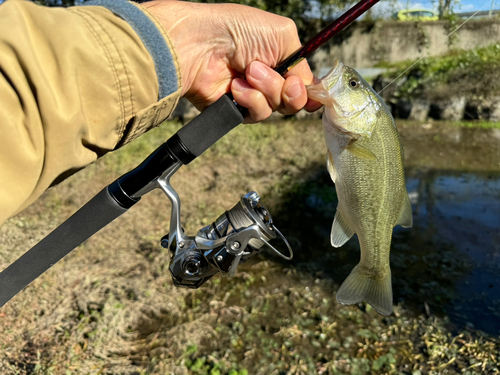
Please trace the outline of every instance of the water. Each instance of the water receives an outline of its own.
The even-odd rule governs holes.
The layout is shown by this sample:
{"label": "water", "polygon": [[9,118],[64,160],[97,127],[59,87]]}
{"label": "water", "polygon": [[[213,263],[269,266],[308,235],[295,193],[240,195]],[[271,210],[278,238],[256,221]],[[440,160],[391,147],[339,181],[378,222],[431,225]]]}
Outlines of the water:
{"label": "water", "polygon": [[[455,173],[439,171],[431,171],[426,173],[410,172],[407,181],[407,188],[412,201],[415,225],[410,235],[425,239],[433,250],[438,253],[443,249],[448,256],[450,246],[458,260],[466,263],[462,271],[456,275],[454,285],[456,289],[453,297],[443,308],[458,325],[473,325],[478,329],[494,334],[500,333],[500,191],[500,173]],[[401,232],[396,228],[395,233]]]}

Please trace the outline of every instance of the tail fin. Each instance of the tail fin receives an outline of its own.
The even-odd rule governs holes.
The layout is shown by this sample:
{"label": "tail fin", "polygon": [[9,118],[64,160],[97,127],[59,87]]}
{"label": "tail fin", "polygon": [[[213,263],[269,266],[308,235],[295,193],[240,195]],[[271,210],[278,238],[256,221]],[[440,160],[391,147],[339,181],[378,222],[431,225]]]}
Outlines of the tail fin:
{"label": "tail fin", "polygon": [[378,279],[363,274],[358,264],[343,283],[337,293],[336,298],[339,303],[349,305],[365,301],[369,303],[378,313],[385,315],[389,315],[393,312],[391,275],[390,270],[384,278]]}

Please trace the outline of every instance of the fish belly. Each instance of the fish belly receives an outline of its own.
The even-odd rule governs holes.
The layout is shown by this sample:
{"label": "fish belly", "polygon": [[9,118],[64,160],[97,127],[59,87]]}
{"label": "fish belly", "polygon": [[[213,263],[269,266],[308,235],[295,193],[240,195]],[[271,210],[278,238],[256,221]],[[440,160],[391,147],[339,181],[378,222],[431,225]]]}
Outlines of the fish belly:
{"label": "fish belly", "polygon": [[[392,314],[392,295],[391,274],[389,260],[390,246],[393,229],[401,215],[402,207],[406,206],[408,198],[405,186],[402,151],[397,131],[391,119],[385,123],[378,124],[371,137],[357,141],[359,145],[373,153],[377,159],[369,160],[357,156],[345,149],[340,152],[337,144],[329,147],[336,173],[335,185],[339,201],[336,217],[332,229],[332,245],[338,246],[339,242],[346,241],[345,237],[357,233],[362,255],[360,263],[354,268],[337,293],[337,300],[344,304],[352,304],[364,301],[368,302],[380,313],[387,315]],[[334,244],[339,232],[346,235]]]}

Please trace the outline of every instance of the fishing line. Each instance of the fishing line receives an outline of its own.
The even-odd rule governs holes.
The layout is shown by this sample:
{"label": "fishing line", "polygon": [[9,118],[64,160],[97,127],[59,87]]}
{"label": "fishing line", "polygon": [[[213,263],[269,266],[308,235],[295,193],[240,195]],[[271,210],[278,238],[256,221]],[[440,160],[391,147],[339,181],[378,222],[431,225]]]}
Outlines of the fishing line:
{"label": "fishing line", "polygon": [[[484,8],[484,6],[490,2],[489,0],[482,4],[484,5],[480,8],[468,18],[461,24],[448,34],[443,40],[439,42],[436,46],[440,46],[443,44],[459,29],[479,12]],[[416,64],[423,59],[428,57],[430,56],[423,56],[419,58],[413,63],[405,70],[392,81],[380,90],[378,93],[379,94],[382,92],[393,83],[396,81],[408,71]],[[495,0],[490,1],[493,3]]]}
{"label": "fishing line", "polygon": [[[439,46],[443,44],[458,30],[484,8],[486,4],[491,2],[488,0],[483,3],[483,5],[468,18],[447,35],[443,40],[439,42],[436,46]],[[312,150],[316,148],[319,141],[323,138],[322,132],[314,141],[313,139],[312,145],[307,149],[299,156],[295,158],[293,158],[291,164],[297,165],[299,161],[305,157]],[[377,93],[379,94],[396,81],[421,60],[430,56],[422,56],[413,63],[404,71],[388,84]],[[283,176],[289,172],[289,168],[285,168],[276,178],[276,182],[277,181],[281,180]],[[492,4],[495,0],[491,0]]]}

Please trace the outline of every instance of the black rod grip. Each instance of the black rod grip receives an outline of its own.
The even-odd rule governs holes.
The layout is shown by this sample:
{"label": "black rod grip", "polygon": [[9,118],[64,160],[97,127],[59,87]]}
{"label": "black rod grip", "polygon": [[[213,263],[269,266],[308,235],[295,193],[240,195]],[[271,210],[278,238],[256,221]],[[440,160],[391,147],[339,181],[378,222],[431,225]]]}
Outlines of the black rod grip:
{"label": "black rod grip", "polygon": [[0,308],[19,292],[75,248],[126,211],[128,210],[120,206],[110,195],[107,186],[62,224],[31,249],[0,273]]}
{"label": "black rod grip", "polygon": [[229,96],[225,94],[177,132],[177,134],[182,144],[190,153],[196,157],[201,155],[205,151],[231,130],[243,122],[244,118],[237,106]]}

